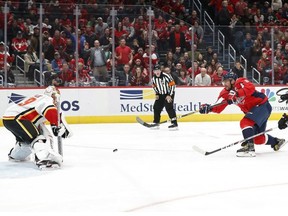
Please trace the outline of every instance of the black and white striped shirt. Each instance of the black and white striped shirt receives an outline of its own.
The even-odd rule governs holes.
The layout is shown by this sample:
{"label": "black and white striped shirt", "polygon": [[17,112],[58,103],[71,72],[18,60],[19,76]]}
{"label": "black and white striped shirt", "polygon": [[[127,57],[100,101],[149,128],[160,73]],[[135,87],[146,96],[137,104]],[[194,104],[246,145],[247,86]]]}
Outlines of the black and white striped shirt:
{"label": "black and white striped shirt", "polygon": [[152,86],[157,96],[158,95],[173,95],[176,87],[175,83],[171,75],[161,72],[160,76],[158,78],[155,74],[152,78]]}

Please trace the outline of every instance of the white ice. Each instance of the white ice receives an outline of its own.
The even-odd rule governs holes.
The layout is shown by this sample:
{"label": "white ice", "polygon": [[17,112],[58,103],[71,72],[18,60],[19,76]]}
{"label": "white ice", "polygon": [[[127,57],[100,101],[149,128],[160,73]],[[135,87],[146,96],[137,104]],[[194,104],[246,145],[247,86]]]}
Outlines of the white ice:
{"label": "white ice", "polygon": [[[129,212],[133,214],[150,215],[178,215],[188,214],[193,216],[204,215],[278,215],[286,215],[288,208],[286,204],[288,200],[288,145],[283,147],[279,152],[275,152],[268,146],[256,146],[257,157],[253,158],[238,158],[234,155],[240,144],[208,156],[204,156],[192,150],[193,144],[210,151],[242,139],[238,122],[207,122],[183,123],[179,122],[179,131],[169,131],[166,124],[161,125],[160,130],[150,130],[137,123],[129,124],[105,124],[71,125],[75,135],[70,139],[64,140],[64,164],[61,170],[45,171],[39,171],[32,162],[18,163],[7,161],[7,154],[14,144],[14,138],[4,127],[0,127],[1,144],[0,149],[0,214],[16,213],[18,215],[38,213],[67,213],[82,215],[86,212],[93,215],[113,214]],[[288,139],[286,130],[282,131],[275,129],[270,134],[279,137]],[[269,121],[267,128],[271,128],[277,125],[277,121]],[[119,151],[113,152],[114,148]]]}

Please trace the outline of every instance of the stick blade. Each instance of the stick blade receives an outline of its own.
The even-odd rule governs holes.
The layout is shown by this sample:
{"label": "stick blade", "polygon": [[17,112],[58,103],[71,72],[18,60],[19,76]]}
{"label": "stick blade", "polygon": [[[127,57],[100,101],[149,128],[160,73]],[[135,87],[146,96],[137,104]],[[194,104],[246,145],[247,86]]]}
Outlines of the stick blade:
{"label": "stick blade", "polygon": [[207,152],[197,146],[194,145],[192,148],[193,148],[193,150],[201,154],[206,155],[207,155]]}
{"label": "stick blade", "polygon": [[142,125],[148,128],[151,128],[157,126],[157,124],[149,124],[145,122],[139,117],[137,115],[136,120],[137,122]]}

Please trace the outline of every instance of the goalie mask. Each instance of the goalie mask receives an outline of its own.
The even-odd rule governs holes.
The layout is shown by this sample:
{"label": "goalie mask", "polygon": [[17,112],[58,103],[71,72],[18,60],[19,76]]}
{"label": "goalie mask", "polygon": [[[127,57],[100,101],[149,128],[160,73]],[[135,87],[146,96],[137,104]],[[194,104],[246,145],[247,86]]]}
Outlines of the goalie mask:
{"label": "goalie mask", "polygon": [[45,89],[44,94],[45,95],[52,97],[54,101],[55,105],[59,102],[60,98],[60,91],[54,86],[49,86]]}

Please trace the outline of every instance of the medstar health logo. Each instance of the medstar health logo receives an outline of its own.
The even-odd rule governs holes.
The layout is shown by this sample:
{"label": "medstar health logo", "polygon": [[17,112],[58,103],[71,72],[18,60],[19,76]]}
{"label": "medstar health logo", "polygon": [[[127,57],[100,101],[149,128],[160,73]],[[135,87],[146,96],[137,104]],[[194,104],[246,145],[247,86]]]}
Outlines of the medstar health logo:
{"label": "medstar health logo", "polygon": [[269,102],[277,101],[276,100],[276,98],[275,93],[268,88],[265,90],[266,89],[261,89],[261,92],[265,94],[268,98]]}
{"label": "medstar health logo", "polygon": [[154,99],[155,97],[154,91],[150,90],[120,90],[120,100],[141,100]]}

